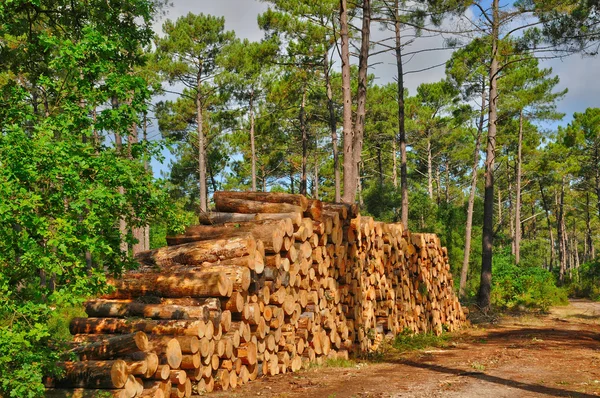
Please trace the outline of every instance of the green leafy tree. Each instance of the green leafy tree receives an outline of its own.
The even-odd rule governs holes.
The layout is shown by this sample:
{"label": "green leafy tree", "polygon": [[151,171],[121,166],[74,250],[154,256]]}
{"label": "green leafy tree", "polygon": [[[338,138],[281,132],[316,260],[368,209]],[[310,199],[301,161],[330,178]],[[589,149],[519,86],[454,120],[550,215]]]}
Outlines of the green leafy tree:
{"label": "green leafy tree", "polygon": [[[115,1],[38,1],[18,0],[0,5],[0,352],[0,395],[15,397],[43,396],[42,375],[53,373],[60,346],[50,321],[65,308],[106,289],[105,273],[117,274],[132,264],[129,253],[121,250],[122,237],[118,228],[119,220],[125,220],[131,228],[146,226],[154,218],[168,218],[166,197],[143,166],[143,160],[154,151],[148,143],[128,140],[128,152],[126,157],[108,139],[113,133],[127,139],[145,111],[149,93],[147,80],[133,73],[135,67],[143,65],[145,60],[140,46],[148,44],[152,36],[151,22],[159,4],[145,0],[134,0],[125,4]],[[135,243],[129,231],[125,238],[128,243]]]}
{"label": "green leafy tree", "polygon": [[[234,32],[225,31],[224,24],[224,18],[209,15],[188,13],[175,21],[167,20],[163,25],[164,36],[156,38],[156,50],[157,66],[170,84],[177,83],[184,85],[185,90],[179,100],[184,102],[190,99],[194,100],[194,119],[187,118],[187,124],[195,126],[198,152],[198,175],[200,203],[200,211],[207,211],[206,137],[205,132],[205,112],[208,106],[214,102],[215,88],[213,82],[215,77],[221,70],[216,61],[218,55],[234,38]],[[188,107],[181,104],[173,106],[172,111],[176,114],[180,109],[188,113]]]}

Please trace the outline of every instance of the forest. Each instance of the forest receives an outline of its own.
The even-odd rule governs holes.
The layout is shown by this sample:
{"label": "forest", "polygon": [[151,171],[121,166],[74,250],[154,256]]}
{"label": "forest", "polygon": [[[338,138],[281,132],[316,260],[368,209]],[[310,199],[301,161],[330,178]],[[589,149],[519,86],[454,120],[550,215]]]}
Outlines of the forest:
{"label": "forest", "polygon": [[[161,0],[4,0],[0,5],[0,397],[42,397],[42,376],[56,372],[54,365],[68,340],[68,318],[81,314],[83,301],[107,290],[106,279],[136,267],[135,253],[166,245],[166,235],[181,231],[211,209],[212,193],[223,190],[297,193],[329,202],[358,203],[362,213],[387,222],[399,222],[411,231],[436,233],[447,248],[456,288],[463,302],[485,313],[494,309],[533,308],[544,310],[573,296],[600,299],[600,258],[595,249],[600,243],[600,108],[586,107],[570,116],[560,112],[557,105],[568,94],[545,61],[567,57],[594,58],[600,44],[599,3],[586,0],[517,1],[463,0],[261,1],[269,7],[256,20],[264,35],[260,41],[245,40],[226,28],[225,18],[202,13],[201,1],[195,11],[170,20],[168,2]],[[448,50],[449,60],[437,66],[446,72],[443,80],[420,84],[413,93],[404,84],[412,75],[406,64],[417,54]],[[384,54],[397,70],[394,82],[380,85],[373,58]],[[438,36],[443,48],[413,49],[416,42]],[[155,159],[166,161],[169,169],[160,175],[150,167]]]}

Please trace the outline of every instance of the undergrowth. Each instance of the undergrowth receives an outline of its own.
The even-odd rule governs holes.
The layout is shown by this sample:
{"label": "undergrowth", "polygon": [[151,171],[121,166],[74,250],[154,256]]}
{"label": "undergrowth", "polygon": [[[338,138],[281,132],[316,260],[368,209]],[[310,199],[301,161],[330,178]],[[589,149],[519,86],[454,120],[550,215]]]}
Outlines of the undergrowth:
{"label": "undergrowth", "polygon": [[438,336],[432,333],[413,334],[412,330],[406,329],[404,331],[396,336],[392,344],[392,347],[397,350],[403,352],[425,349],[431,347],[446,347],[450,339],[450,335],[446,333]]}

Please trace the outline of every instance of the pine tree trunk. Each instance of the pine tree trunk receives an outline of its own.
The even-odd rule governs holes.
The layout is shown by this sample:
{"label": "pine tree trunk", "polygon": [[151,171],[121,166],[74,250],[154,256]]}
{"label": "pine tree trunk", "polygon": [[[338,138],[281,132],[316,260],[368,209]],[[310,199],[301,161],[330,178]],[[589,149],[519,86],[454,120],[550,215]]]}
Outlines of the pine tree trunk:
{"label": "pine tree trunk", "polygon": [[199,154],[198,159],[200,204],[200,212],[206,212],[208,207],[207,203],[206,180],[205,147],[205,140],[203,128],[203,111],[202,107],[201,84],[202,68],[198,70],[197,80],[196,107],[197,117],[198,151]]}
{"label": "pine tree trunk", "polygon": [[[515,253],[515,231],[513,213],[514,215],[513,206],[513,200],[512,196],[513,192],[513,188],[510,172],[510,167],[508,159],[507,161],[507,171],[506,173],[508,181],[508,190],[507,188],[508,202],[509,206],[508,207],[509,229],[510,238],[511,246],[511,253],[514,257]],[[508,157],[508,148],[507,150],[507,159]]]}
{"label": "pine tree trunk", "polygon": [[428,194],[431,201],[433,201],[433,178],[432,161],[431,144],[431,140],[428,132],[427,137],[427,164],[428,172],[427,170],[428,176]]}
{"label": "pine tree trunk", "polygon": [[343,149],[344,153],[343,166],[344,175],[343,176],[344,190],[343,201],[349,203],[353,203],[355,199],[356,185],[356,176],[353,155],[353,140],[352,117],[352,100],[350,80],[349,38],[348,15],[347,0],[340,0],[340,28],[341,50],[342,88],[343,114]]}
{"label": "pine tree trunk", "polygon": [[255,130],[254,132],[255,125],[253,104],[254,96],[254,89],[251,92],[249,103],[250,132],[251,154],[251,175],[252,191],[257,191],[256,176],[256,161],[255,138]]}
{"label": "pine tree trunk", "polygon": [[400,5],[398,0],[396,0],[394,13],[395,19],[394,27],[395,29],[395,49],[397,72],[398,117],[399,129],[398,139],[400,148],[400,175],[401,197],[401,221],[405,230],[408,230],[408,218],[409,206],[408,193],[407,170],[407,160],[405,122],[404,87],[402,55],[400,9]]}
{"label": "pine tree trunk", "polygon": [[559,282],[562,284],[564,280],[564,275],[566,267],[567,258],[565,241],[564,218],[564,183],[565,179],[563,175],[561,183],[561,189],[560,196],[557,192],[556,199],[558,211],[557,223],[557,227],[559,246]]}
{"label": "pine tree trunk", "polygon": [[[356,120],[354,125],[353,148],[353,164],[356,179],[355,184],[355,193],[357,187],[361,184],[360,179],[360,167],[363,144],[366,110],[366,104],[368,80],[368,61],[370,41],[371,5],[371,0],[362,0],[362,16],[361,45],[359,54],[357,99]],[[346,203],[354,203],[353,197],[352,200],[345,200]],[[362,205],[362,195],[360,201]]]}
{"label": "pine tree trunk", "polygon": [[498,50],[499,30],[499,0],[493,0],[492,5],[492,49],[489,73],[490,84],[489,97],[488,136],[485,166],[485,183],[483,227],[482,240],[482,260],[480,284],[478,299],[479,307],[484,311],[488,311],[490,307],[492,270],[493,228],[494,186],[494,176],[493,176],[495,160],[496,139],[497,99]]}
{"label": "pine tree trunk", "polygon": [[593,243],[591,223],[591,215],[589,210],[590,204],[590,198],[589,192],[586,192],[586,239],[585,237],[586,249],[584,255],[585,261],[591,261],[595,256],[594,243]]}
{"label": "pine tree trunk", "polygon": [[465,291],[469,267],[470,254],[472,234],[472,227],[474,203],[477,184],[477,172],[479,161],[479,156],[481,137],[483,130],[485,103],[485,85],[482,86],[481,111],[478,126],[475,149],[474,150],[473,163],[471,179],[471,184],[467,212],[464,255],[459,288],[459,297],[463,298],[465,295]]}
{"label": "pine tree trunk", "polygon": [[396,139],[392,140],[392,180],[394,188],[398,188],[397,167],[396,146]]}
{"label": "pine tree trunk", "polygon": [[550,260],[548,270],[552,271],[556,255],[555,254],[554,240],[552,224],[550,217],[550,213],[549,204],[547,201],[543,188],[540,181],[538,179],[538,183],[542,200],[542,205],[543,205],[546,216],[547,223],[549,231],[550,245]]}
{"label": "pine tree trunk", "polygon": [[331,84],[328,53],[325,53],[324,58],[324,75],[326,86],[327,103],[328,107],[329,119],[328,119],[332,142],[334,177],[335,193],[334,199],[336,203],[341,202],[341,188],[339,164],[338,143],[336,118]]}
{"label": "pine tree trunk", "polygon": [[520,218],[521,210],[521,186],[522,152],[523,130],[523,110],[520,110],[519,119],[519,133],[518,142],[517,159],[516,182],[516,187],[515,194],[516,192],[515,215],[515,242],[514,246],[515,250],[515,262],[518,266],[520,262],[520,255],[521,233],[522,235]]}
{"label": "pine tree trunk", "polygon": [[300,189],[300,194],[305,195],[307,194],[307,172],[308,150],[308,134],[307,130],[305,113],[306,97],[306,86],[304,86],[302,94],[302,98],[299,116],[300,128],[301,132],[302,150],[302,167]]}

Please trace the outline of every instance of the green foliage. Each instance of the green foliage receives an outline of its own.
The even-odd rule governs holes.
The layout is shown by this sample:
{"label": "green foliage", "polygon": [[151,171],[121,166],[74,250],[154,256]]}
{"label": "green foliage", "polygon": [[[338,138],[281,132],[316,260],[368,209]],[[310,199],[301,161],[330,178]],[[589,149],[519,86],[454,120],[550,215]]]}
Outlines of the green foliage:
{"label": "green foliage", "polygon": [[426,333],[414,334],[410,329],[405,329],[404,331],[396,336],[392,346],[396,349],[402,352],[420,350],[430,347],[445,347],[450,339],[450,335],[446,333],[437,336],[432,333]]}
{"label": "green foliage", "polygon": [[567,286],[570,296],[584,298],[588,298],[596,301],[600,301],[600,258],[596,258],[595,260],[582,264],[579,269],[575,270],[568,283]]}
{"label": "green foliage", "polygon": [[496,253],[494,256],[492,290],[491,298],[493,305],[503,308],[512,309],[521,307],[546,310],[553,305],[563,305],[567,303],[567,290],[556,286],[554,275],[548,271],[535,266],[522,265],[518,266],[514,264],[514,259],[508,253]]}
{"label": "green foliage", "polygon": [[[145,63],[140,47],[150,42],[152,21],[158,2],[148,0],[75,2],[63,0],[13,1],[10,9],[0,8],[0,109],[0,395],[14,397],[43,396],[42,375],[52,375],[62,339],[67,337],[67,317],[86,297],[106,290],[106,271],[115,275],[134,265],[129,253],[121,250],[121,241],[135,242],[130,230],[122,236],[118,227],[120,219],[132,228],[144,226],[156,219],[172,220],[165,192],[143,165],[161,146],[140,141],[134,135],[146,110],[150,94],[147,80],[131,72]],[[122,144],[112,146],[113,135]]]}

